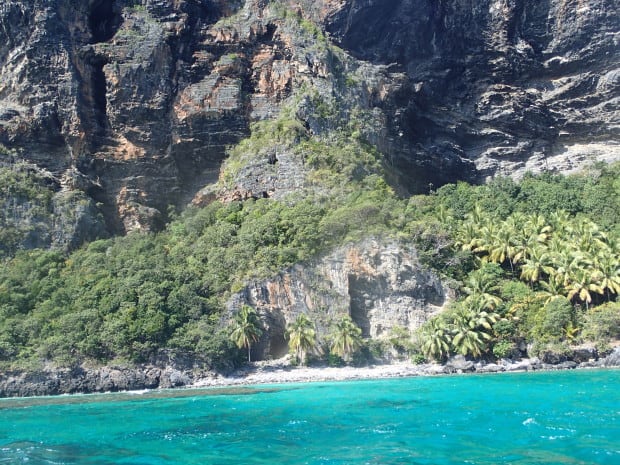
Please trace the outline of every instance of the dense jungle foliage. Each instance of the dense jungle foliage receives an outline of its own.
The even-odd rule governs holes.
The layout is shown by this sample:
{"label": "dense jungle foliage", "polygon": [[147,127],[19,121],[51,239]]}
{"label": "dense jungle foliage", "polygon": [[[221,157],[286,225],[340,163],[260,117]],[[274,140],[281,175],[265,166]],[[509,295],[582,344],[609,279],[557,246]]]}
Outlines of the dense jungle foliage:
{"label": "dense jungle foliage", "polygon": [[[335,336],[332,353],[349,360],[348,350],[375,354],[394,350],[417,360],[444,358],[456,352],[475,357],[517,357],[528,344],[532,354],[549,347],[562,351],[567,345],[590,340],[602,348],[620,336],[620,265],[619,261],[620,165],[593,167],[589,172],[567,177],[553,174],[529,175],[518,183],[503,177],[483,186],[447,185],[430,194],[400,200],[380,177],[372,174],[374,181],[361,188],[280,201],[265,199],[228,203],[215,202],[203,208],[189,208],[158,233],[136,234],[93,242],[68,255],[54,250],[19,250],[6,256],[0,264],[0,367],[34,369],[49,361],[61,366],[79,363],[146,362],[166,350],[188,353],[214,368],[240,363],[247,355],[242,343],[233,343],[225,301],[250,278],[267,277],[295,263],[306,261],[341,244],[370,236],[391,237],[416,244],[423,262],[445,276],[460,296],[445,312],[429,321],[416,335],[397,328],[385,342],[349,341],[346,346]],[[312,349],[314,333],[306,321],[291,328],[292,351],[303,354]],[[33,199],[41,195],[25,172],[24,194]],[[0,169],[2,180],[10,176],[6,167]],[[333,322],[336,330],[347,323]],[[349,326],[349,332],[354,340],[356,332]]]}

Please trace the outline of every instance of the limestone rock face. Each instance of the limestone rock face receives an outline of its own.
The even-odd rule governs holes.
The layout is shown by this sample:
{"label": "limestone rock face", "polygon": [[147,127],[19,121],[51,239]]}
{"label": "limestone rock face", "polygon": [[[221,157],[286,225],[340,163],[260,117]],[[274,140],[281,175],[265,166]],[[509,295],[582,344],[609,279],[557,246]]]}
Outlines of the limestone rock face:
{"label": "limestone rock face", "polygon": [[323,342],[331,329],[330,325],[347,313],[361,329],[364,337],[380,338],[389,336],[392,328],[396,326],[414,330],[443,308],[449,299],[450,293],[438,277],[419,263],[415,250],[391,241],[368,240],[361,243],[345,246],[314,262],[303,265],[297,265],[271,279],[251,283],[231,299],[229,308],[238,308],[245,303],[257,309],[265,326],[264,337],[255,349],[258,358],[279,357],[287,353],[288,347],[284,337],[286,326],[304,312],[316,325],[318,339]]}
{"label": "limestone rock face", "polygon": [[[227,149],[249,134],[252,122],[278,117],[281,107],[303,89],[313,89],[321,98],[334,97],[341,120],[361,111],[368,123],[361,133],[393,167],[399,193],[419,192],[455,180],[481,181],[498,174],[519,175],[526,170],[574,170],[593,160],[619,159],[619,28],[617,0],[233,0],[4,0],[0,6],[0,144],[19,150],[22,157],[62,179],[67,174],[85,181],[73,186],[99,204],[110,232],[156,229],[165,220],[168,207],[186,205],[200,190],[217,182]],[[237,171],[226,191],[217,195],[225,199],[283,195],[306,186],[303,159],[275,141]],[[335,126],[329,118],[315,119],[316,107],[298,101],[296,116],[309,134],[320,134]],[[197,204],[213,198],[210,193],[196,197]]]}

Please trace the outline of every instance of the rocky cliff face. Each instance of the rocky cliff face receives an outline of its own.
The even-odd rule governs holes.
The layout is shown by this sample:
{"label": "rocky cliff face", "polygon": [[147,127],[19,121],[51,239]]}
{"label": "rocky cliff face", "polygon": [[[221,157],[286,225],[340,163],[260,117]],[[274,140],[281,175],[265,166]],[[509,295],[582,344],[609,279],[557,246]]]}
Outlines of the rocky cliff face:
{"label": "rocky cliff face", "polygon": [[343,47],[359,58],[375,63],[390,64],[408,75],[410,87],[396,114],[395,124],[407,143],[398,154],[404,160],[429,158],[424,154],[435,153],[442,159],[451,154],[473,160],[479,179],[499,174],[514,175],[528,170],[555,169],[566,171],[579,168],[592,159],[616,159],[620,156],[618,99],[620,86],[618,1],[612,0],[492,0],[486,1],[371,0],[363,2],[324,2],[333,6],[323,18],[326,28]]}
{"label": "rocky cliff face", "polygon": [[245,303],[257,309],[265,328],[264,337],[254,348],[256,357],[261,359],[281,357],[288,352],[288,346],[284,336],[287,325],[295,320],[299,314],[307,314],[316,325],[318,340],[324,342],[329,333],[331,324],[347,313],[361,329],[363,337],[388,338],[395,326],[412,330],[416,329],[432,315],[440,311],[449,299],[450,292],[437,276],[419,263],[415,250],[392,241],[368,240],[361,243],[345,246],[314,262],[294,267],[269,280],[253,282],[230,300],[231,309],[238,308]]}
{"label": "rocky cliff face", "polygon": [[[338,107],[335,117],[346,120],[353,114],[363,115],[362,135],[377,148],[395,174],[394,181],[400,192],[416,192],[457,179],[480,180],[499,174],[517,175],[528,169],[572,170],[594,159],[620,159],[618,143],[619,35],[618,0],[270,0],[86,0],[4,0],[0,6],[0,142],[51,173],[66,190],[78,189],[100,204],[111,232],[156,228],[164,220],[169,205],[183,206],[204,186],[216,183],[227,148],[249,134],[251,123],[277,117],[284,104],[311,138],[339,126],[327,116],[314,118],[321,105],[308,98],[309,90]],[[239,174],[227,192],[207,191],[228,198],[275,195],[304,187],[303,160],[290,151],[291,143],[266,148]]]}

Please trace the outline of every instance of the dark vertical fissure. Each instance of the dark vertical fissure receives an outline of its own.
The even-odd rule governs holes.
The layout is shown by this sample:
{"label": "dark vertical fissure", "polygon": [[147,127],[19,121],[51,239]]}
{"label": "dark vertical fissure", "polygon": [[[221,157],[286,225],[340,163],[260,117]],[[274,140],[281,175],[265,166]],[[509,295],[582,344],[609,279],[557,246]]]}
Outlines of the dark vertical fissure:
{"label": "dark vertical fissure", "polygon": [[91,78],[92,90],[92,94],[95,116],[100,131],[104,132],[107,125],[107,99],[106,97],[107,87],[105,75],[103,68],[106,61],[100,60],[92,63],[92,73]]}
{"label": "dark vertical fissure", "polygon": [[[105,74],[103,69],[106,63],[106,59],[98,54],[93,54],[89,60],[90,70],[90,77],[85,78],[91,81],[89,86],[90,100],[92,104],[92,110],[94,117],[95,132],[102,136],[105,135],[107,128],[107,86]],[[95,44],[108,41],[114,36],[120,26],[122,19],[120,11],[114,0],[94,0],[91,6],[88,17],[88,23],[91,33],[91,42]]]}

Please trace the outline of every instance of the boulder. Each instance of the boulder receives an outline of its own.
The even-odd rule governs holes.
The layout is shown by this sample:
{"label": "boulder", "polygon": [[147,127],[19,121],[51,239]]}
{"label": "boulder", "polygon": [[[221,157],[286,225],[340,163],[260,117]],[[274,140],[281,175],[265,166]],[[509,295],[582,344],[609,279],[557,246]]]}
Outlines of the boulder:
{"label": "boulder", "polygon": [[445,365],[447,370],[458,373],[470,372],[475,371],[475,366],[473,362],[468,360],[462,355],[454,355],[447,361]]}
{"label": "boulder", "polygon": [[620,367],[620,347],[616,347],[611,354],[608,355],[603,361],[603,366],[606,367]]}

